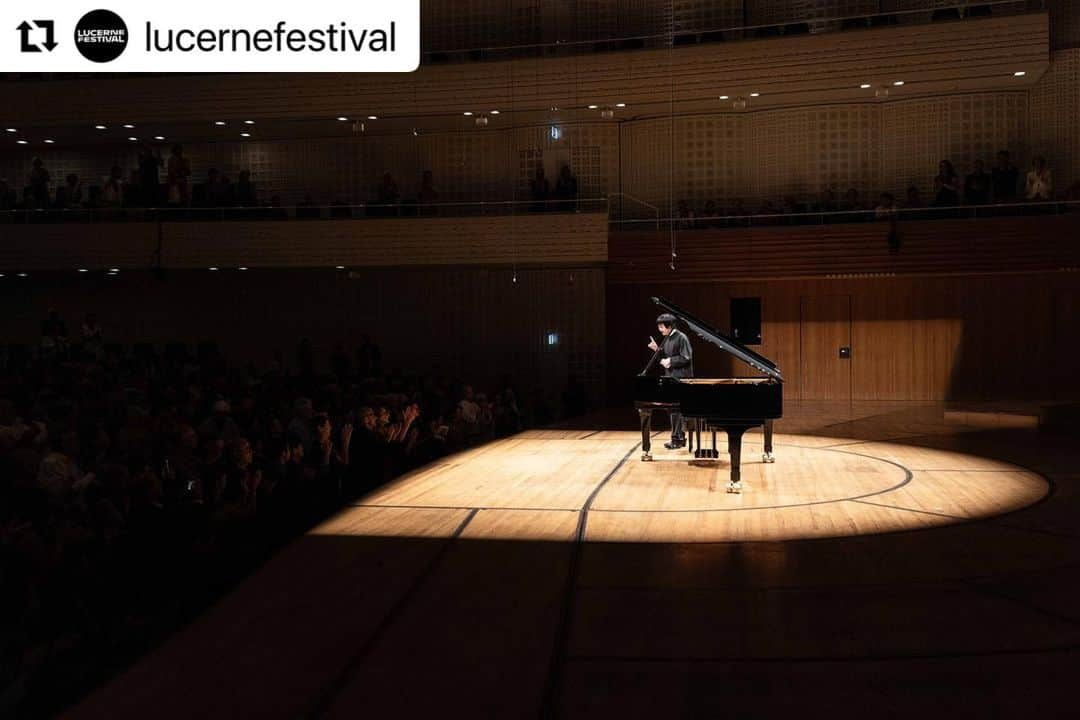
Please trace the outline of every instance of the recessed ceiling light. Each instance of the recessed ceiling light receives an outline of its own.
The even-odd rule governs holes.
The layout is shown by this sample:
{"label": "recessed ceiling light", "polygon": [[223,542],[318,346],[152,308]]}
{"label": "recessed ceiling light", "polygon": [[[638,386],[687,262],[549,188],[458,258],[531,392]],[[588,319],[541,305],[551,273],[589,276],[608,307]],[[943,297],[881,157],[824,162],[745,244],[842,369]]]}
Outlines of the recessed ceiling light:
{"label": "recessed ceiling light", "polygon": [[335,268],[335,269],[340,270],[344,270],[345,268],[345,266],[341,265],[337,265]]}
{"label": "recessed ceiling light", "polygon": [[89,269],[85,268],[79,268],[78,271],[80,273],[87,273]]}
{"label": "recessed ceiling light", "polygon": [[255,121],[251,120],[246,120],[245,119],[244,124],[248,125],[252,125],[255,124]]}
{"label": "recessed ceiling light", "polygon": [[366,117],[369,120],[376,120],[379,118],[375,115],[370,115]]}
{"label": "recessed ceiling light", "polygon": [[1017,77],[1023,77],[1027,75],[1026,71],[1016,71],[1018,72],[1014,72],[1014,76]]}
{"label": "recessed ceiling light", "polygon": [[721,100],[728,100],[730,96],[726,95],[720,95],[719,98]]}
{"label": "recessed ceiling light", "polygon": [[615,107],[618,108],[624,108],[626,107],[626,103],[625,103],[619,102],[621,103],[616,103]]}
{"label": "recessed ceiling light", "polygon": [[599,105],[591,104],[589,106],[588,104],[588,109],[597,109]]}
{"label": "recessed ceiling light", "polygon": [[110,268],[109,271],[111,273],[118,273],[119,271],[119,269],[114,267],[115,268]]}
{"label": "recessed ceiling light", "polygon": [[901,80],[893,81],[893,85],[898,87],[901,86],[905,85],[905,81]]}
{"label": "recessed ceiling light", "polygon": [[17,130],[16,128],[8,127],[10,128],[6,128],[6,132],[13,133],[17,132]]}
{"label": "recessed ceiling light", "polygon": [[497,110],[491,110],[490,113],[492,115],[499,115],[500,113],[500,111],[496,109]]}
{"label": "recessed ceiling light", "polygon": [[239,134],[242,136],[240,137],[244,137],[246,138],[251,137],[251,134],[247,132],[243,132]]}
{"label": "recessed ceiling light", "polygon": [[214,266],[212,266],[207,269],[210,271],[218,271],[219,268]]}
{"label": "recessed ceiling light", "polygon": [[340,116],[336,118],[338,119],[336,120],[343,122],[348,121],[348,118],[344,116]]}
{"label": "recessed ceiling light", "polygon": [[23,139],[16,140],[17,144],[24,145],[28,144],[28,141],[27,141]]}
{"label": "recessed ceiling light", "polygon": [[134,136],[129,136],[128,139],[130,141],[138,141],[138,138]]}
{"label": "recessed ceiling light", "polygon": [[472,116],[474,112],[470,111],[466,111],[462,114],[465,116]]}
{"label": "recessed ceiling light", "polygon": [[225,126],[227,122],[223,121],[218,120],[220,121],[216,121],[213,123],[217,126]]}
{"label": "recessed ceiling light", "polygon": [[750,92],[750,97],[755,98],[760,96],[760,93],[758,92],[752,92],[751,94]]}
{"label": "recessed ceiling light", "polygon": [[158,136],[154,136],[154,139],[160,141],[164,141],[166,137],[159,135]]}
{"label": "recessed ceiling light", "polygon": [[28,276],[27,273],[23,272],[16,273],[18,277],[24,278]]}
{"label": "recessed ceiling light", "polygon": [[52,139],[45,139],[43,142],[47,144],[53,144],[56,142]]}
{"label": "recessed ceiling light", "polygon": [[864,83],[860,85],[860,89],[868,89],[872,87],[870,83]]}
{"label": "recessed ceiling light", "polygon": [[126,129],[133,129],[135,126],[132,124],[125,124],[122,126]]}
{"label": "recessed ceiling light", "polygon": [[248,269],[248,267],[244,266],[239,266],[237,269],[240,271],[247,271]]}
{"label": "recessed ceiling light", "polygon": [[6,276],[2,273],[0,273],[0,278],[2,278]]}
{"label": "recessed ceiling light", "polygon": [[108,128],[104,125],[99,124],[94,126],[96,130],[104,130]]}

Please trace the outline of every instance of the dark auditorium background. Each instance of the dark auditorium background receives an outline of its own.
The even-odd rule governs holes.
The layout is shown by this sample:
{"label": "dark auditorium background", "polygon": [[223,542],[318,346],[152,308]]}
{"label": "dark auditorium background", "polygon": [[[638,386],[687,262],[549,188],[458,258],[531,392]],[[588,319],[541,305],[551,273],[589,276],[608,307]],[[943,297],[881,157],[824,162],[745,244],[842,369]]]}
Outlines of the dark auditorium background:
{"label": "dark auditorium background", "polygon": [[[617,417],[619,429],[636,429],[632,380],[645,366],[660,295],[729,333],[740,299],[760,300],[760,352],[783,368],[785,403],[884,403],[966,409],[980,403],[1011,409],[1080,400],[1080,3],[1057,0],[958,2],[951,0],[421,0],[422,62],[411,74],[229,74],[8,73],[0,78],[0,489],[4,610],[0,614],[0,717],[43,717],[75,707],[197,618],[297,537],[357,499],[420,467],[526,430],[588,426],[591,417]],[[740,376],[739,361],[693,336],[699,375]],[[130,568],[157,568],[133,580]],[[1074,433],[1077,413],[1062,411]]]}

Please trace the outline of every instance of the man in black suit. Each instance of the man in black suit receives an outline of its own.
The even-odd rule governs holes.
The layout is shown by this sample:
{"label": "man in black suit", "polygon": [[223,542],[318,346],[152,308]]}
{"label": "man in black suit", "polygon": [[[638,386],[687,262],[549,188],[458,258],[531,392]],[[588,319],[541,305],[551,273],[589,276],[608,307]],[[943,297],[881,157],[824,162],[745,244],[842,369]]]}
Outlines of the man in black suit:
{"label": "man in black suit", "polygon": [[[675,316],[665,312],[657,318],[657,325],[662,338],[660,345],[650,336],[649,348],[654,352],[662,351],[661,365],[664,369],[666,376],[678,378],[693,378],[692,348],[688,338],[683,332],[677,329]],[[668,450],[684,447],[686,443],[683,419],[681,413],[675,411],[670,413],[672,432],[671,441],[664,445]]]}

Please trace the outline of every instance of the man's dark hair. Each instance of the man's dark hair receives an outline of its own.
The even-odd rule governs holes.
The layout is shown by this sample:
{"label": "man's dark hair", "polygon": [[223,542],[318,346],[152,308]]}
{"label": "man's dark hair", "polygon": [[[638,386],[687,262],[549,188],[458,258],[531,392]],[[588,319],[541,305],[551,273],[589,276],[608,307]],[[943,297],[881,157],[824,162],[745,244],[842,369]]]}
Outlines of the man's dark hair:
{"label": "man's dark hair", "polygon": [[668,327],[674,327],[676,324],[676,320],[675,316],[669,313],[663,313],[658,317],[656,321],[658,325],[664,325]]}

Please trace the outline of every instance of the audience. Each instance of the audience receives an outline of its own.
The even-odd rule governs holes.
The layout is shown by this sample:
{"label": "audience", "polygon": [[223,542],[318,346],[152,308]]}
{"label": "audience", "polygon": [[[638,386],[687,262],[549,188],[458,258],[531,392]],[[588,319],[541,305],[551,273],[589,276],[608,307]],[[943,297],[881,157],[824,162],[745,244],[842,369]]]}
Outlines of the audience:
{"label": "audience", "polygon": [[[122,166],[114,165],[100,186],[91,184],[86,190],[77,175],[69,173],[50,201],[49,173],[40,157],[36,157],[20,202],[16,201],[15,192],[0,179],[0,212],[27,209],[106,209],[115,220],[127,217],[126,208],[152,208],[163,197],[171,208],[191,208],[176,219],[204,217],[197,208],[258,208],[257,217],[286,220],[291,215],[277,194],[261,204],[250,170],[240,170],[235,184],[215,167],[208,168],[206,182],[189,187],[190,165],[180,144],[174,145],[167,164],[166,184],[159,187],[159,170],[164,164],[160,154],[147,143],[138,153],[138,166],[125,182]],[[790,193],[778,201],[762,197],[755,211],[747,211],[741,199],[734,199],[728,209],[720,208],[715,200],[707,199],[699,209],[685,199],[677,201],[678,226],[684,229],[821,222],[814,214],[843,212],[831,222],[858,222],[874,219],[878,212],[868,212],[873,205],[863,203],[858,189],[850,186],[839,201],[832,186],[826,184],[816,202],[805,202]],[[999,151],[994,167],[988,173],[981,158],[973,160],[971,173],[961,179],[950,160],[942,160],[933,181],[935,208],[1016,203],[1019,174],[1007,151]],[[435,215],[439,197],[431,170],[424,170],[414,195],[404,200],[392,173],[385,171],[373,192],[374,205],[366,207],[341,196],[334,197],[329,218],[362,216]],[[529,183],[532,210],[576,211],[579,182],[569,165],[562,165],[553,190],[542,166],[537,166]],[[1055,196],[1051,173],[1044,157],[1037,156],[1025,178],[1023,199],[1036,203],[1069,199]],[[909,186],[898,219],[941,217],[939,212],[907,212],[924,208],[918,185]],[[291,214],[300,219],[325,217],[322,206],[307,193]],[[53,213],[36,214],[34,222],[56,219]],[[16,213],[5,216],[26,221],[30,218]]]}
{"label": "audience", "polygon": [[[230,366],[211,343],[204,343],[195,358],[173,344],[161,355],[146,345],[128,351],[102,343],[102,328],[92,313],[82,323],[81,344],[68,345],[64,319],[53,310],[42,323],[42,340],[37,353],[9,353],[0,360],[0,579],[3,583],[0,682],[6,708],[16,708],[16,716],[48,716],[175,630],[281,545],[346,502],[401,473],[450,452],[521,430],[524,420],[513,386],[506,379],[491,397],[445,378],[437,369],[422,377],[382,373],[377,344],[365,336],[354,367],[344,346],[335,350],[331,374],[320,374],[309,343],[298,352],[298,369],[290,374],[276,361],[267,372]],[[579,388],[570,390],[570,412],[582,410]],[[543,419],[551,414],[539,405],[532,416]]]}

